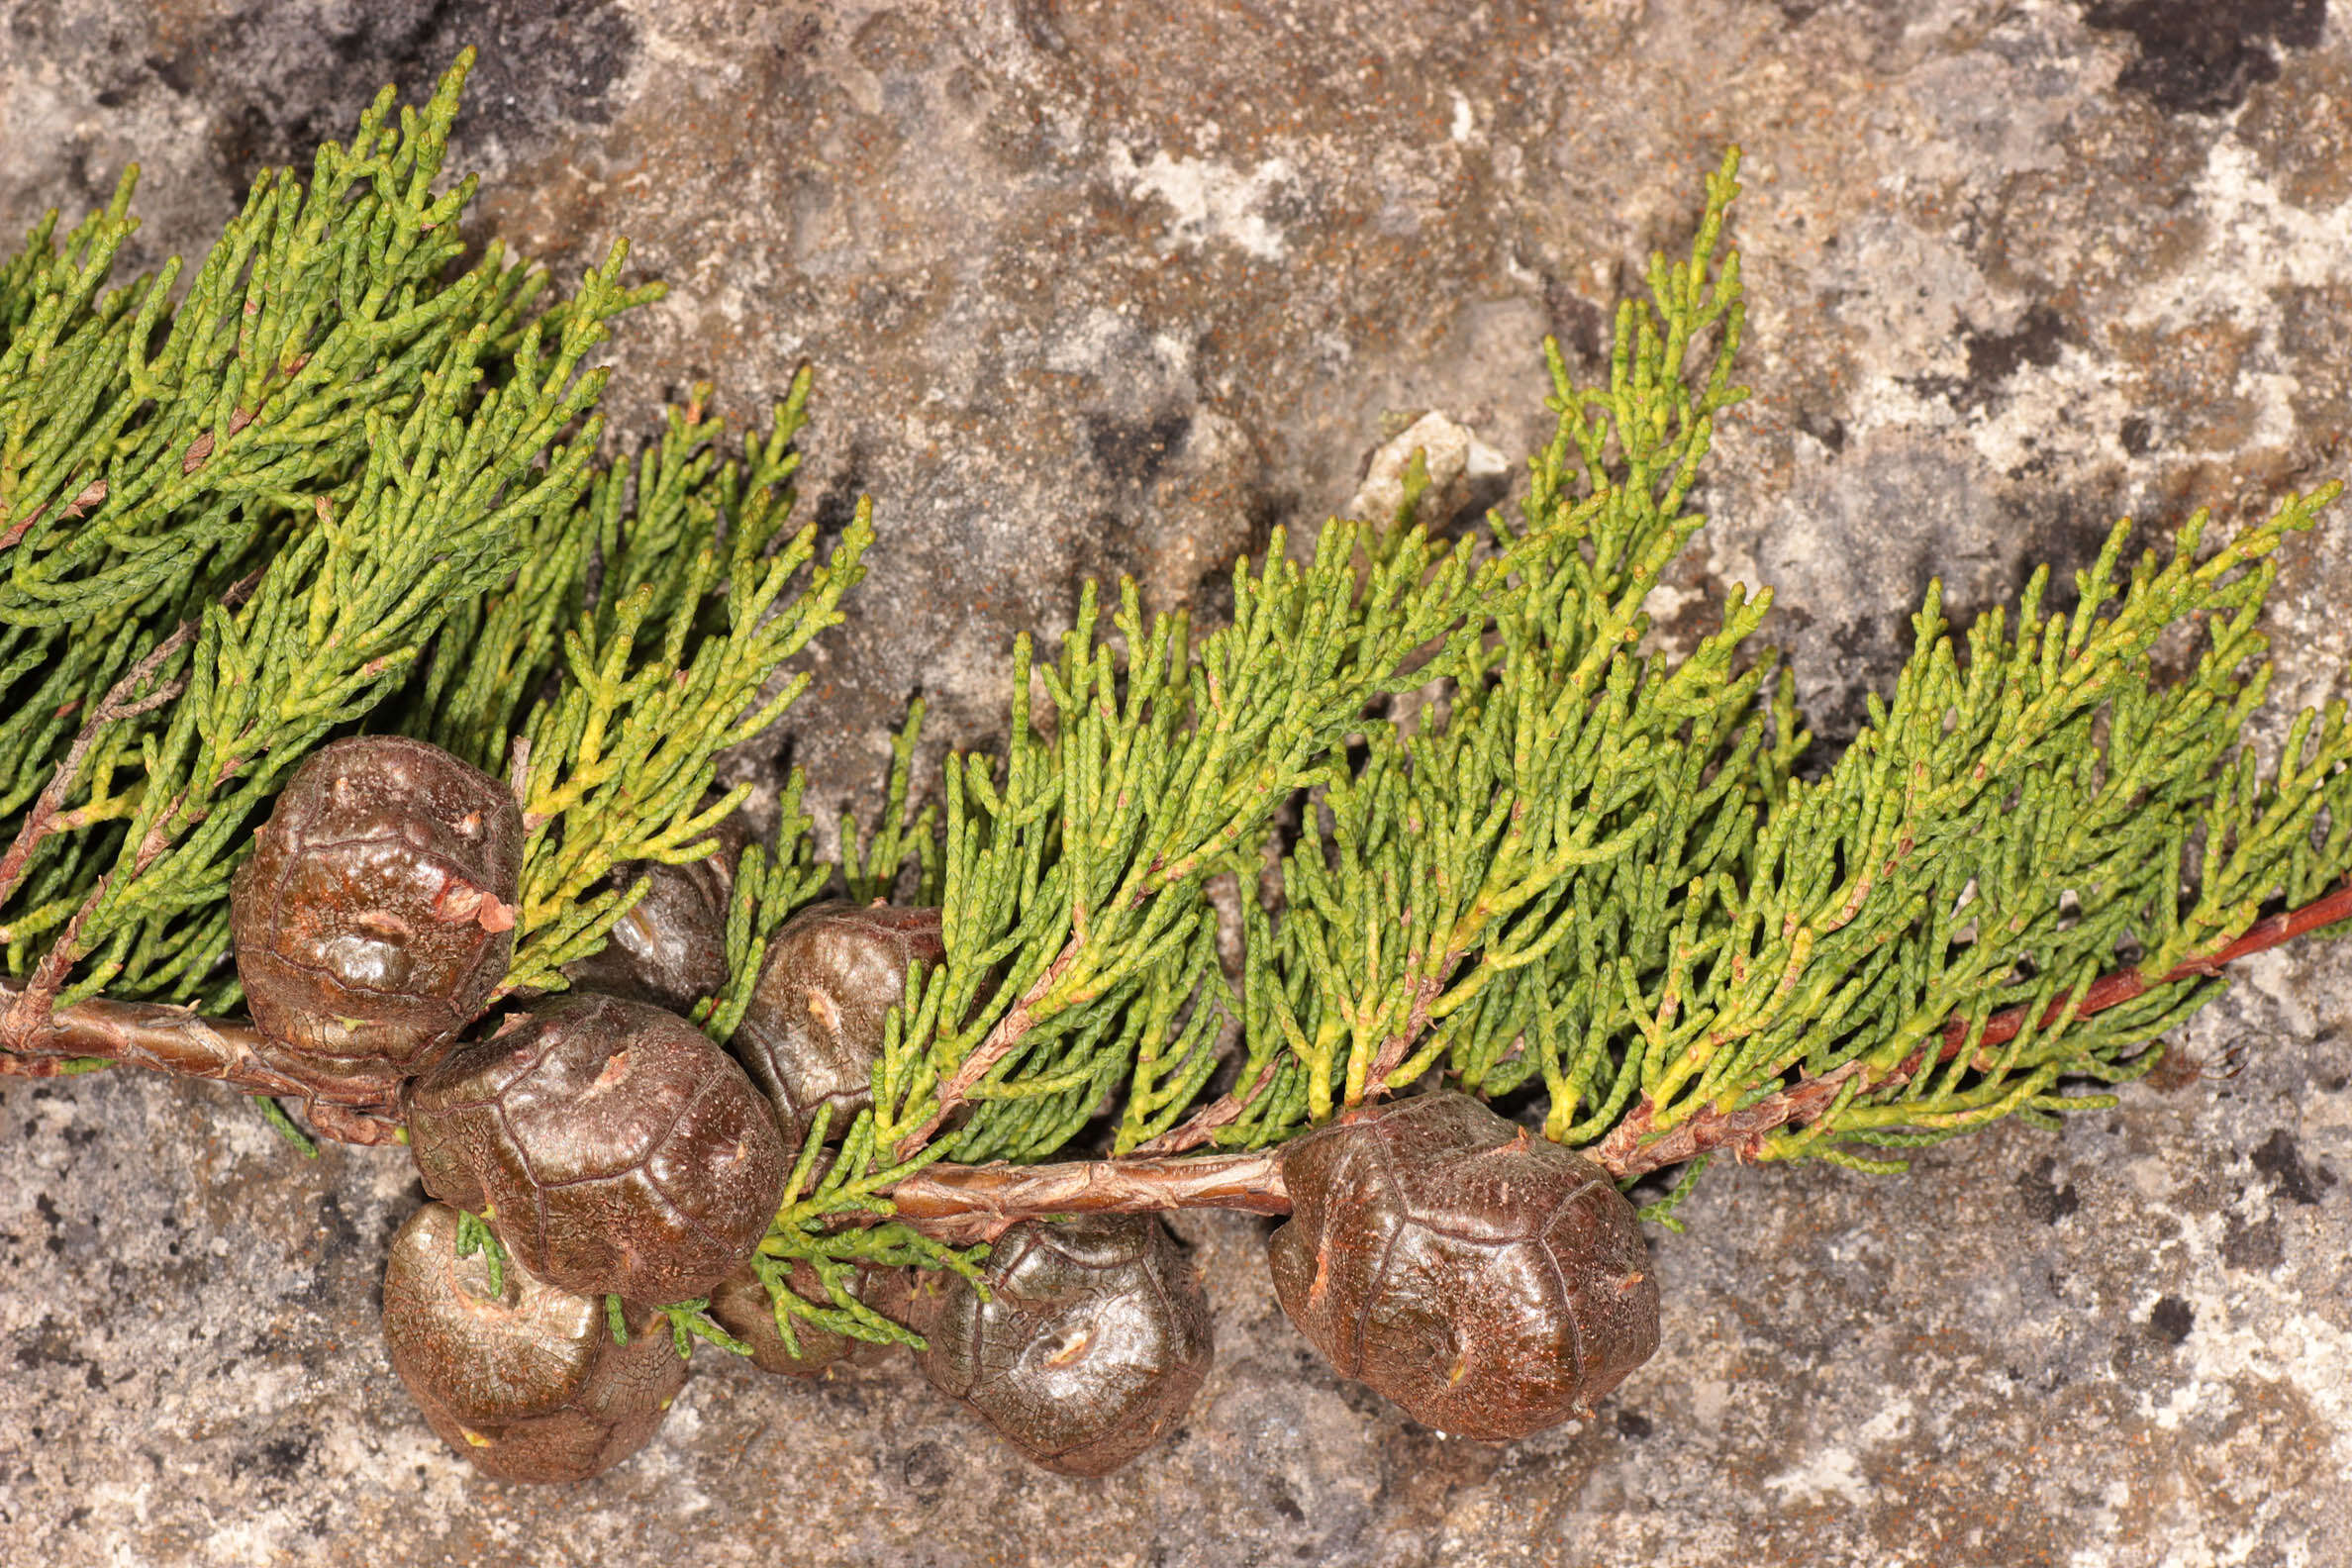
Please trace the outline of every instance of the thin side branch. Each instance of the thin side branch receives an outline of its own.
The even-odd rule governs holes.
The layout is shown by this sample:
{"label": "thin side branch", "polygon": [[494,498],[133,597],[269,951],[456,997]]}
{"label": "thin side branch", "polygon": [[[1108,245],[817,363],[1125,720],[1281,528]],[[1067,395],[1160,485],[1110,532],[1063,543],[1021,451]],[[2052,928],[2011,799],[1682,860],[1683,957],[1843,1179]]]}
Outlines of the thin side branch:
{"label": "thin side branch", "polygon": [[1409,1016],[1403,1028],[1385,1039],[1370,1069],[1366,1082],[1368,1092],[1376,1098],[1391,1092],[1387,1081],[1405,1061],[1428,1024],[1430,1009],[1463,955],[1457,951],[1449,951],[1436,973],[1417,984]]}
{"label": "thin side branch", "polygon": [[[107,498],[108,484],[103,478],[88,484],[68,503],[59,516],[60,523],[75,520]],[[0,551],[12,547],[42,519],[47,506],[37,506],[0,534]]]}
{"label": "thin side branch", "polygon": [[[1754,1158],[1769,1133],[1787,1126],[1808,1124],[1826,1113],[1843,1083],[1862,1070],[1861,1062],[1850,1062],[1823,1075],[1806,1079],[1733,1112],[1704,1110],[1661,1134],[1654,1130],[1655,1107],[1645,1098],[1591,1153],[1620,1179],[1668,1167],[1712,1151],[1726,1150],[1741,1158]],[[2352,917],[2352,882],[2301,908],[2265,918],[2214,954],[2186,960],[2152,983],[2131,969],[2101,976],[2076,998],[2056,998],[2040,1020],[2044,1028],[2058,1024],[2072,1005],[2078,1019],[2126,1003],[2158,986],[2216,976],[2227,964]],[[1901,1086],[1929,1064],[1948,1062],[1969,1046],[1967,1020],[1956,1018],[1945,1023],[1939,1048],[1917,1050],[1887,1075],[1868,1081],[1870,1090]],[[2032,1009],[2024,1004],[1992,1015],[1974,1040],[1978,1050],[2009,1041],[2023,1029]]]}
{"label": "thin side branch", "polygon": [[896,1143],[896,1157],[903,1161],[918,1152],[990,1070],[1014,1048],[1031,1025],[1034,1008],[1068,970],[1083,948],[1083,938],[1075,935],[983,1039],[940,1085],[934,1110]]}
{"label": "thin side branch", "polygon": [[1185,1152],[1210,1141],[1216,1130],[1238,1120],[1274,1080],[1278,1059],[1270,1058],[1259,1070],[1246,1090],[1226,1093],[1176,1127],[1136,1146],[1132,1153],[1137,1156],[1171,1155]]}
{"label": "thin side branch", "polygon": [[183,622],[109,689],[79,733],[29,811],[13,842],[0,858],[0,902],[5,902],[23,880],[35,848],[51,833],[64,801],[94,745],[111,724],[151,711],[174,699],[184,689],[185,681],[173,679],[135,699],[131,694],[143,683],[152,678],[167,660],[194,637],[198,623],[191,619]]}

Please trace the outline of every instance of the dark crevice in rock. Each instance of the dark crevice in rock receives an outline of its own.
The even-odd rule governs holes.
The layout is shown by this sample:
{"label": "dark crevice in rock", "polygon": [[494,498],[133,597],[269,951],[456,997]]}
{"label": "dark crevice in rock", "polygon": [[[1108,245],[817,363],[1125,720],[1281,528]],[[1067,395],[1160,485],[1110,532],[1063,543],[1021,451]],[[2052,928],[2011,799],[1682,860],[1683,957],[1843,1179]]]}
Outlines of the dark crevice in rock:
{"label": "dark crevice in rock", "polygon": [[237,1454],[231,1461],[230,1476],[234,1482],[249,1472],[268,1480],[290,1482],[297,1478],[311,1463],[318,1441],[318,1432],[306,1427],[266,1441]]}
{"label": "dark crevice in rock", "polygon": [[2276,1218],[2266,1218],[2258,1224],[2248,1225],[2235,1214],[2225,1216],[2225,1231],[2222,1248],[2223,1261],[2231,1268],[2255,1272],[2270,1272],[2284,1261],[2284,1243]]}
{"label": "dark crevice in rock", "polygon": [[[233,15],[187,38],[176,50],[147,55],[147,69],[174,96],[223,105],[212,133],[214,159],[233,184],[242,186],[263,167],[291,163],[307,169],[312,149],[322,141],[347,139],[360,111],[385,81],[421,98],[463,47],[475,46],[481,54],[466,93],[466,132],[523,146],[543,144],[562,124],[602,125],[612,118],[611,90],[637,54],[637,25],[608,0],[491,0],[462,6],[448,0],[391,0],[347,13],[320,14],[308,28],[275,12]],[[275,43],[264,71],[243,43],[261,33]]]}
{"label": "dark crevice in rock", "polygon": [[2299,1205],[2314,1205],[2320,1201],[2323,1188],[2335,1184],[2335,1175],[2324,1167],[2313,1168],[2305,1164],[2298,1140],[2286,1128],[2273,1129],[2267,1140],[2250,1156],[2254,1167],[2271,1178],[2275,1189],[2280,1195]]}
{"label": "dark crevice in rock", "polygon": [[2080,1210],[2081,1203],[2076,1187],[2070,1182],[2061,1187],[2054,1174],[2056,1163],[2055,1156],[2044,1156],[2033,1170],[2019,1175],[2015,1184],[2023,1208],[2028,1215],[2046,1225],[2053,1225]]}
{"label": "dark crevice in rock", "polygon": [[45,1314],[40,1323],[17,1348],[14,1357],[17,1366],[30,1370],[50,1367],[82,1371],[84,1385],[93,1392],[104,1392],[109,1384],[97,1362],[76,1345],[67,1326],[59,1323],[53,1314]]}
{"label": "dark crevice in rock", "polygon": [[1192,424],[1191,413],[1176,408],[1142,421],[1127,421],[1097,413],[1086,416],[1090,451],[1097,462],[1114,481],[1138,486],[1148,484],[1184,444]]}
{"label": "dark crevice in rock", "polygon": [[1847,430],[1843,420],[1827,410],[1808,409],[1800,411],[1797,420],[1798,428],[1820,442],[1832,454],[1843,452],[1847,442]]}
{"label": "dark crevice in rock", "polygon": [[2082,8],[2084,19],[2092,28],[2126,33],[2136,41],[2136,54],[2116,79],[2119,89],[2141,94],[2167,113],[2211,114],[2237,108],[2254,84],[2275,80],[2281,73],[2275,48],[2309,49],[2319,44],[2325,20],[2325,0],[2092,0]]}
{"label": "dark crevice in rock", "polygon": [[2038,302],[2028,309],[2016,330],[2004,334],[1970,332],[1965,342],[1968,364],[1964,402],[1975,406],[1987,401],[1999,387],[2027,365],[2044,366],[2054,364],[2071,337],[2064,321],[2050,305]]}

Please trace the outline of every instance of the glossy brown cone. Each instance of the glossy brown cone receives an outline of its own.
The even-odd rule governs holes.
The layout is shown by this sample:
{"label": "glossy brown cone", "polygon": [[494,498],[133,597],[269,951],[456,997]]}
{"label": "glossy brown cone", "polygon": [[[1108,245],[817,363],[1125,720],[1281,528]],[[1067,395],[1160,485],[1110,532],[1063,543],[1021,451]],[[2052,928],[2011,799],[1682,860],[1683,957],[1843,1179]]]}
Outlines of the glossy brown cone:
{"label": "glossy brown cone", "polygon": [[1281,1170],[1295,1211],[1268,1243],[1276,1293],[1292,1321],[1342,1375],[1361,1380],[1424,1423],[1458,1435],[1492,1439],[1519,1438],[1583,1413],[1655,1352],[1659,1337],[1658,1297],[1635,1212],[1597,1162],[1528,1132],[1466,1096],[1441,1092],[1360,1109],[1284,1146]]}
{"label": "glossy brown cone", "polygon": [[251,1018],[288,1070],[325,1081],[402,1077],[476,1018],[509,966],[524,834],[520,814],[504,785],[440,748],[403,736],[369,735],[330,742],[306,760],[282,792],[231,886],[237,964]]}
{"label": "glossy brown cone", "polygon": [[409,1086],[404,1102],[413,1155],[429,1194],[479,1214],[486,1202],[501,1239],[535,1274],[564,1289],[659,1305],[705,1295],[746,1260],[771,1222],[790,1163],[768,1107],[732,1059],[691,1024],[655,1008],[603,996],[564,994],[508,1017],[494,1036],[458,1046]]}
{"label": "glossy brown cone", "polygon": [[752,1081],[771,1099],[794,1143],[801,1141],[821,1106],[833,1106],[829,1131],[838,1137],[870,1100],[870,1073],[881,1048],[885,1015],[902,1001],[909,964],[936,965],[944,956],[939,910],[828,902],[799,912],[769,939],[752,997],[732,1042]]}
{"label": "glossy brown cone", "polygon": [[729,818],[715,833],[722,847],[710,856],[682,864],[636,860],[614,868],[610,885],[624,892],[642,877],[647,890],[614,926],[602,950],[564,966],[565,975],[577,987],[643,1002],[685,1015],[696,1003],[723,990],[728,977],[726,932],[735,860],[746,838],[735,818]]}
{"label": "glossy brown cone", "polygon": [[1209,1308],[1192,1264],[1153,1216],[1105,1215],[1052,1224],[1026,1222],[998,1239],[984,1269],[989,1301],[959,1275],[943,1275],[921,1365],[931,1384],[967,1405],[1034,1463],[1062,1473],[1096,1477],[1120,1468],[1179,1422],[1205,1377],[1214,1354]]}
{"label": "glossy brown cone", "polygon": [[543,1483],[585,1480],[638,1451],[656,1430],[685,1378],[685,1368],[658,1314],[644,1308],[628,1313],[629,1343],[613,1340],[604,1302],[548,1286],[509,1260],[499,1293],[491,1290],[487,1259],[455,1255],[458,1213],[443,1204],[428,1204],[406,1224],[393,1241],[384,1279],[384,1330],[391,1362],[437,1433],[480,1470],[501,1480]]}

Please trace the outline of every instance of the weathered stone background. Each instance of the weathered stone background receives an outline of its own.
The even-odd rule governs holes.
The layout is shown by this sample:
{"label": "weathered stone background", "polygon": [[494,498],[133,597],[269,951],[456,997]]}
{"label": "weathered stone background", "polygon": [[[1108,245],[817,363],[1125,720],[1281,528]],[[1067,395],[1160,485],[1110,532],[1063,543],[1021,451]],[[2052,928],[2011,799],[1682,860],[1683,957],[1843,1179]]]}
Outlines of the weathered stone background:
{"label": "weathered stone background", "polygon": [[[1748,372],[1759,394],[1721,443],[1708,533],[1662,609],[1697,626],[1716,584],[1771,581],[1817,729],[1842,735],[1903,650],[1908,610],[1932,572],[1970,609],[2012,591],[2032,561],[2081,565],[2111,516],[2244,508],[2343,467],[2352,397],[2352,6],[2309,0],[1602,0],[1598,3],[664,4],[0,0],[0,229],[100,201],[126,159],[145,161],[143,260],[200,245],[253,170],[340,130],[384,79],[418,91],[464,41],[485,49],[459,152],[490,178],[479,221],[571,271],[620,232],[676,291],[617,343],[623,429],[700,376],[756,409],[806,356],[824,373],[809,491],[824,520],[874,493],[882,546],[791,731],[830,799],[871,789],[903,699],[929,692],[940,737],[987,738],[1014,630],[1060,627],[1082,576],[1132,571],[1156,600],[1216,610],[1222,564],[1345,500],[1365,451],[1412,411],[1438,407],[1510,450],[1541,429],[1538,336],[1551,331],[1586,368],[1645,249],[1685,236],[1701,172],[1732,139],[1750,155],[1738,230],[1755,295]],[[709,1354],[652,1449],[597,1484],[555,1495],[469,1484],[388,1378],[373,1321],[381,1247],[417,1196],[402,1160],[337,1149],[303,1163],[221,1094],[128,1077],[0,1090],[0,1561],[30,1564],[1245,1564],[2327,1565],[2352,1553],[2352,955],[2317,947],[2265,958],[2183,1041],[2193,1056],[2247,1050],[2241,1077],[2141,1088],[2056,1136],[2012,1128],[1927,1154],[1907,1178],[1769,1168],[1714,1178],[1656,1254],[1668,1296],[1666,1349],[1589,1423],[1507,1448],[1445,1440],[1330,1378],[1273,1310],[1248,1224],[1191,1221],[1219,1304],[1220,1365],[1181,1437],[1106,1483],[1029,1472],[907,1373],[787,1386]],[[2333,692],[2352,629],[2344,518],[2288,554],[2276,620],[2285,697]]]}

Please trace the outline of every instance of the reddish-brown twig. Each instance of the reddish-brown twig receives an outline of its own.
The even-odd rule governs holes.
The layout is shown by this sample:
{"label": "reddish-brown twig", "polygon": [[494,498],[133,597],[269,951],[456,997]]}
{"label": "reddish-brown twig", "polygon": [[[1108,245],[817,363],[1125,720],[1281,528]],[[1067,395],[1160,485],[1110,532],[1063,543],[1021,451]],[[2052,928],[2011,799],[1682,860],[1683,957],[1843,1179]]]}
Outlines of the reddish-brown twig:
{"label": "reddish-brown twig", "polygon": [[[984,1239],[1020,1219],[1078,1212],[1141,1212],[1205,1206],[1275,1215],[1289,1212],[1277,1160],[1258,1154],[1183,1159],[1148,1157],[1037,1167],[932,1167],[890,1193],[909,1222],[933,1234]],[[1752,1158],[1770,1131],[1813,1122],[1826,1113],[1863,1064],[1850,1062],[1734,1111],[1704,1111],[1662,1133],[1654,1131],[1649,1104],[1642,1103],[1591,1153],[1620,1181],[1721,1150]],[[2153,983],[2125,970],[2095,981],[2073,1005],[2077,1019],[2120,1005],[2158,986],[2214,975],[2229,963],[2352,917],[2352,883],[2307,905],[2267,918],[2211,955],[2185,961]],[[1994,1014],[1975,1037],[1975,1049],[2006,1042],[2022,1029],[2031,1008],[2021,1006]],[[1965,1019],[1947,1023],[1933,1060],[1946,1062],[1970,1044]],[[1928,1062],[1931,1053],[1922,1048],[1873,1087],[1904,1082]],[[2045,1012],[2044,1026],[2059,1023],[2069,1003],[2063,998]],[[905,1197],[911,1186],[917,1199],[910,1208]]]}
{"label": "reddish-brown twig", "polygon": [[[1811,1123],[1828,1111],[1845,1082],[1862,1071],[1862,1063],[1850,1062],[1732,1111],[1704,1109],[1662,1133],[1655,1131],[1655,1108],[1645,1099],[1591,1152],[1618,1177],[1643,1174],[1720,1149],[1750,1159],[1763,1149],[1765,1136],[1783,1127]],[[2265,918],[2215,953],[2182,962],[2152,983],[2131,969],[2099,977],[2076,998],[2062,997],[2049,1004],[2040,1020],[2044,1028],[2059,1024],[2071,1006],[2078,1019],[2129,1002],[2158,986],[2216,975],[2229,963],[2352,917],[2352,882],[2298,909]],[[1914,1051],[1893,1070],[1868,1082],[1870,1090],[1901,1086],[1931,1062],[1948,1062],[1971,1045],[1967,1020],[1955,1017],[1943,1026],[1939,1048]],[[1976,1050],[2009,1041],[2024,1028],[2032,1008],[2022,1004],[1992,1015],[1975,1037]]]}
{"label": "reddish-brown twig", "polygon": [[998,1062],[1011,1052],[1033,1022],[1035,1006],[1075,962],[1084,944],[1081,936],[1073,935],[1053,960],[980,1042],[940,1085],[934,1110],[897,1142],[896,1157],[903,1160],[918,1151]]}
{"label": "reddish-brown twig", "polygon": [[[77,519],[90,509],[102,503],[108,495],[108,482],[100,478],[89,483],[62,509],[57,520],[61,523]],[[46,509],[37,506],[0,534],[0,549],[12,548],[42,518]]]}
{"label": "reddish-brown twig", "polygon": [[[2086,988],[2076,1012],[2081,1017],[2133,1000],[2154,986],[2214,975],[2229,963],[2352,917],[2352,881],[2345,886],[2303,907],[2266,918],[2212,955],[2184,961],[2155,982],[2144,981],[2136,970],[2123,970],[2101,977]],[[2022,1028],[2029,1009],[2019,1006],[1992,1016],[1978,1039],[1979,1046],[2007,1042]],[[1955,1019],[1945,1024],[1943,1060],[1961,1049],[1968,1035],[1965,1020]],[[2063,997],[2044,1011],[2043,1027],[2057,1023],[2069,1004]]]}
{"label": "reddish-brown twig", "polygon": [[[320,1132],[343,1142],[392,1142],[399,1125],[396,1087],[374,1080],[340,1083],[297,1076],[271,1060],[267,1038],[245,1022],[203,1017],[190,1010],[164,1004],[120,1002],[99,998],[56,1009],[0,1057],[0,1076],[53,1076],[75,1058],[99,1058],[171,1074],[223,1082],[246,1094],[291,1097],[303,1101]],[[13,1005],[21,995],[15,982],[0,982],[0,1004]]]}
{"label": "reddish-brown twig", "polygon": [[960,1244],[990,1240],[1021,1220],[1076,1214],[1160,1212],[1205,1207],[1273,1215],[1291,1212],[1276,1149],[1183,1158],[1137,1157],[1041,1165],[931,1166],[887,1190],[898,1218],[934,1238]]}
{"label": "reddish-brown twig", "polygon": [[186,620],[109,689],[74,739],[33,805],[5,854],[0,856],[0,903],[4,903],[23,879],[36,846],[49,834],[64,802],[93,746],[111,724],[151,711],[171,701],[184,689],[184,680],[167,681],[136,699],[131,694],[142,684],[151,679],[168,659],[193,638],[198,623]]}

